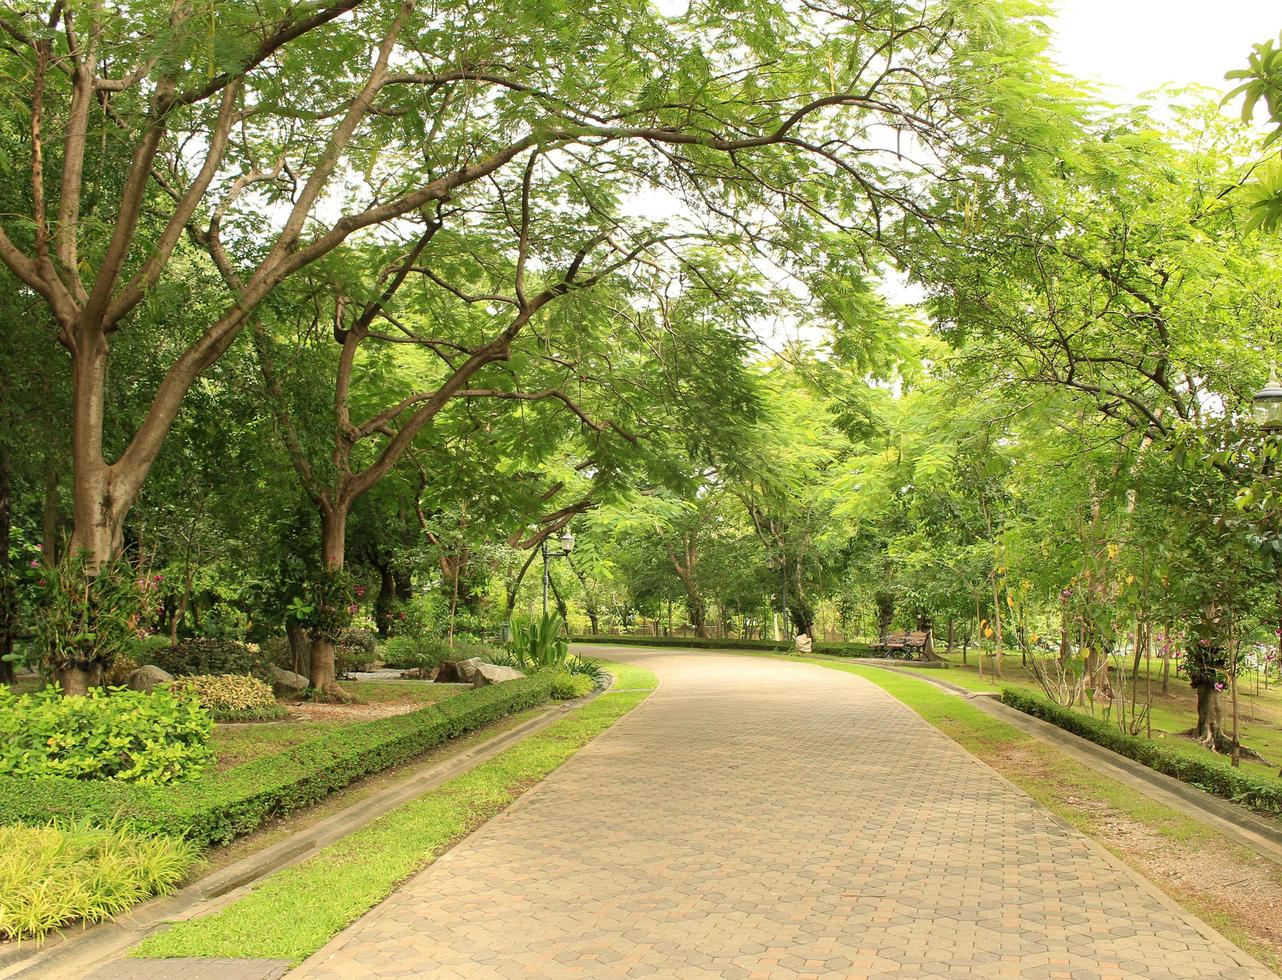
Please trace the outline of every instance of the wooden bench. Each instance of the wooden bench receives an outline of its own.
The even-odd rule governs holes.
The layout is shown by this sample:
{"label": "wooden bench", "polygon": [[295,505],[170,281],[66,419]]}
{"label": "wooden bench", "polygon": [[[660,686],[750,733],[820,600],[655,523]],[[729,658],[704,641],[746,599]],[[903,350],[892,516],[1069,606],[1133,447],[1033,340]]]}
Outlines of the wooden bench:
{"label": "wooden bench", "polygon": [[891,654],[907,654],[914,655],[926,646],[928,635],[925,631],[896,631],[888,633],[884,642],[878,642],[872,645],[872,650]]}

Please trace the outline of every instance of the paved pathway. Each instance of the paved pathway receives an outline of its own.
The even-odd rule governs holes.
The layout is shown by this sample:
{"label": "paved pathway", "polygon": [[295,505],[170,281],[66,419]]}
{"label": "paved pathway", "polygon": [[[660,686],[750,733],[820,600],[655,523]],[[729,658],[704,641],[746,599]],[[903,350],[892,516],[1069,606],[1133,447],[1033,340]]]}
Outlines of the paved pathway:
{"label": "paved pathway", "polygon": [[645,664],[663,678],[659,692],[509,809],[410,881],[290,975],[301,977],[876,977],[1048,977],[1243,978],[1272,976],[870,682],[838,671],[775,660],[707,654],[617,650],[609,655]]}

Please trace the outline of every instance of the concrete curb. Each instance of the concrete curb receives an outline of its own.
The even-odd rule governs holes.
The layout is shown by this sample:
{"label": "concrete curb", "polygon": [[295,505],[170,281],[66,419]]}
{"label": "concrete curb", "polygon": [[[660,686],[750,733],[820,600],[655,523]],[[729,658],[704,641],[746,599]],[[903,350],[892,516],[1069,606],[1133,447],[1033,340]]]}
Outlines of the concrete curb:
{"label": "concrete curb", "polygon": [[1060,750],[1083,764],[1229,836],[1264,857],[1282,864],[1282,825],[1245,808],[1152,769],[1043,720],[1009,707],[987,692],[975,692],[913,670],[865,659],[852,661],[921,680],[968,699],[979,709]]}
{"label": "concrete curb", "polygon": [[233,901],[266,876],[303,861],[330,844],[362,828],[391,811],[443,783],[476,767],[606,692],[599,689],[586,697],[546,708],[540,715],[474,746],[446,760],[415,772],[389,787],[351,805],[300,832],[207,875],[170,896],[150,900],[113,919],[75,932],[60,933],[40,947],[28,941],[0,953],[0,978],[82,978],[167,923],[198,917]]}

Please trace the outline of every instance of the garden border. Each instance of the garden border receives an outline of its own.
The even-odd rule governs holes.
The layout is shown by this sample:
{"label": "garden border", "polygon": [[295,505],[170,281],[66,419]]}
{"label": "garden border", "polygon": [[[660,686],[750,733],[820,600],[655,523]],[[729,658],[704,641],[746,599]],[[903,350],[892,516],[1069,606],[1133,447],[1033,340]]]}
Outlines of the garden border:
{"label": "garden border", "polygon": [[443,761],[428,766],[278,842],[200,878],[171,895],[153,898],[114,918],[74,932],[71,928],[50,938],[41,947],[28,940],[0,952],[0,977],[38,977],[60,970],[62,975],[82,976],[109,961],[166,922],[216,910],[248,891],[258,881],[311,857],[326,846],[370,824],[391,811],[446,782],[473,769],[613,689],[606,686],[578,699],[551,705],[539,715],[510,730],[502,732]]}
{"label": "garden border", "polygon": [[124,821],[139,831],[183,836],[202,846],[229,841],[257,828],[266,818],[308,807],[358,779],[397,765],[453,738],[507,716],[547,702],[551,695],[552,675],[535,675],[465,692],[411,712],[347,726],[338,741],[325,735],[277,753],[256,759],[214,776],[185,783],[151,786],[109,781],[94,783],[56,777],[30,778],[0,776],[0,823],[43,823],[53,820]]}

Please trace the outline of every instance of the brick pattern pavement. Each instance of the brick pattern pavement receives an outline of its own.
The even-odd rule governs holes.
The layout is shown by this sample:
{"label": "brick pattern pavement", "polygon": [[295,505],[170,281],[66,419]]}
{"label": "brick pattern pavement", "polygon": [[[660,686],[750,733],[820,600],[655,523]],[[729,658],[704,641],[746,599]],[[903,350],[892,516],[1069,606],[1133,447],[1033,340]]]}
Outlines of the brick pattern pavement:
{"label": "brick pattern pavement", "polygon": [[404,885],[290,975],[320,979],[359,977],[894,977],[1251,978],[1273,976],[892,698],[863,679],[823,668],[757,658],[620,650],[609,655],[644,664],[662,676],[661,690],[506,811]]}

